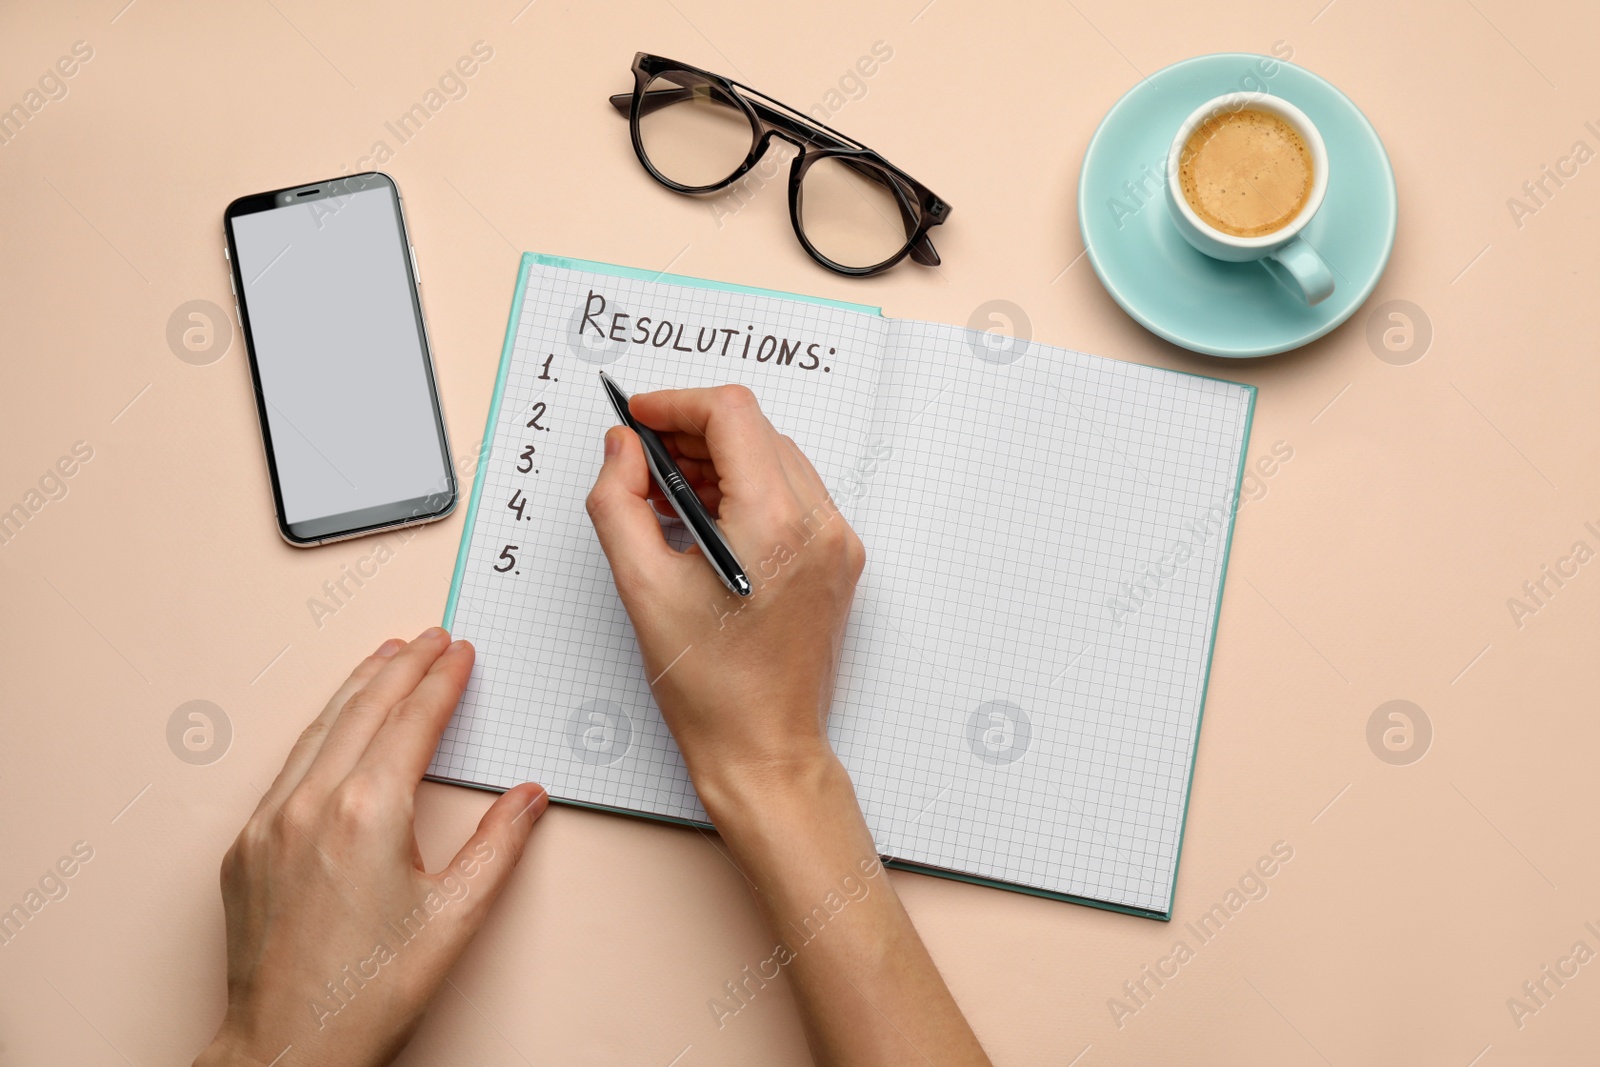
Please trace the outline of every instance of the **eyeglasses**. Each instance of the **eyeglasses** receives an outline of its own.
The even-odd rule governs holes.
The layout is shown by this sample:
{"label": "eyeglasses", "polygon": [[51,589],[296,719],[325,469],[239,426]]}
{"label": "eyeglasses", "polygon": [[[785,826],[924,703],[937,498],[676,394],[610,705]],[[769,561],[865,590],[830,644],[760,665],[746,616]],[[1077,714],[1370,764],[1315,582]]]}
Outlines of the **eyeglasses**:
{"label": "eyeglasses", "polygon": [[700,194],[721,191],[748,173],[778,138],[799,150],[789,169],[789,205],[794,232],[809,255],[826,268],[850,276],[869,276],[887,269],[906,257],[933,267],[941,262],[927,232],[947,219],[951,207],[923,185],[861,143],[809,119],[795,109],[730,79],[667,58],[640,52],[633,58],[634,91],[610,96],[612,106],[629,118],[633,147],[646,170],[663,185],[681,193]]}

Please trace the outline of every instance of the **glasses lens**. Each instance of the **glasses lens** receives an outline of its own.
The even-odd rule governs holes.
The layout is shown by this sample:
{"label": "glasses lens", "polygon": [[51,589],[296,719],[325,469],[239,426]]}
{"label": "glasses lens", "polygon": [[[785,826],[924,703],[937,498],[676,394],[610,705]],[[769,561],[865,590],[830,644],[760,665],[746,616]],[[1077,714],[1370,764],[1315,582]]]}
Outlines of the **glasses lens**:
{"label": "glasses lens", "polygon": [[874,163],[851,157],[825,156],[806,169],[801,185],[801,229],[817,252],[840,266],[855,268],[873,267],[891,259],[907,245],[919,222],[917,201],[909,188],[893,174]]}
{"label": "glasses lens", "polygon": [[699,75],[688,72],[670,71],[657,74],[647,86],[640,106],[639,133],[646,157],[658,173],[683,187],[698,188],[715,185],[728,178],[746,161],[757,135],[746,113],[724,89]]}

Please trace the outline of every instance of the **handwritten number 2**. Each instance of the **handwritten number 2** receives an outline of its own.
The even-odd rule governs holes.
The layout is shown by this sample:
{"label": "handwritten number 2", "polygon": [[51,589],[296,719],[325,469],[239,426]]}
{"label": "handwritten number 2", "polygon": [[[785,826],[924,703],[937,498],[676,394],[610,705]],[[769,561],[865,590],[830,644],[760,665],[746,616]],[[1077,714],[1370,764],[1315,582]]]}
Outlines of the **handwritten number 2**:
{"label": "handwritten number 2", "polygon": [[545,416],[547,409],[547,405],[541,401],[532,405],[532,415],[525,426],[546,432],[550,427],[540,425],[539,420]]}

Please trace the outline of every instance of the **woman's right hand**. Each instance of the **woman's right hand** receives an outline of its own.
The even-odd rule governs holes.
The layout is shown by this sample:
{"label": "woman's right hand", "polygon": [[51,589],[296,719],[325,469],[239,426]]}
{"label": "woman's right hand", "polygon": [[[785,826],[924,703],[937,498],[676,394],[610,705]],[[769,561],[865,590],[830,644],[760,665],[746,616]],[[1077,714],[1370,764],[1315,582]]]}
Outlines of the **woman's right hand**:
{"label": "woman's right hand", "polygon": [[605,437],[605,463],[586,503],[622,599],[635,626],[651,688],[709,813],[716,819],[719,806],[741,802],[834,761],[825,730],[847,617],[865,556],[861,541],[840,514],[815,469],[791,439],[778,433],[746,387],[725,386],[639,394],[631,400],[632,415],[659,433],[703,501],[718,515],[722,530],[754,586],[753,596],[741,599],[727,590],[697,548],[680,553],[667,543],[650,499],[655,494],[639,438],[625,427],[613,427]]}

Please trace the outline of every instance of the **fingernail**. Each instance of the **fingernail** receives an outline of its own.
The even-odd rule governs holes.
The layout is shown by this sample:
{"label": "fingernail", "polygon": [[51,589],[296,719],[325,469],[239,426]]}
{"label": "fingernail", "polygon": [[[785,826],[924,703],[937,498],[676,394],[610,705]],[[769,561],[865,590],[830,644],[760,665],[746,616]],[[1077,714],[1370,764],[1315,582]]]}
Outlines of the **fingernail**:
{"label": "fingernail", "polygon": [[604,442],[604,452],[607,459],[611,458],[616,454],[620,447],[620,434],[614,432],[614,429],[608,429],[605,435]]}
{"label": "fingernail", "polygon": [[425,630],[417,637],[416,641],[431,640],[436,640],[441,637],[447,636],[446,631],[442,628],[435,626]]}
{"label": "fingernail", "polygon": [[386,658],[394,656],[405,643],[397,639],[389,639],[382,643],[375,652],[375,655]]}
{"label": "fingernail", "polygon": [[465,640],[455,640],[447,647],[447,652],[455,653],[470,648],[469,643]]}
{"label": "fingernail", "polygon": [[536,783],[530,783],[534,789],[529,798],[525,809],[536,813],[541,812],[548,806],[549,794],[543,786]]}

